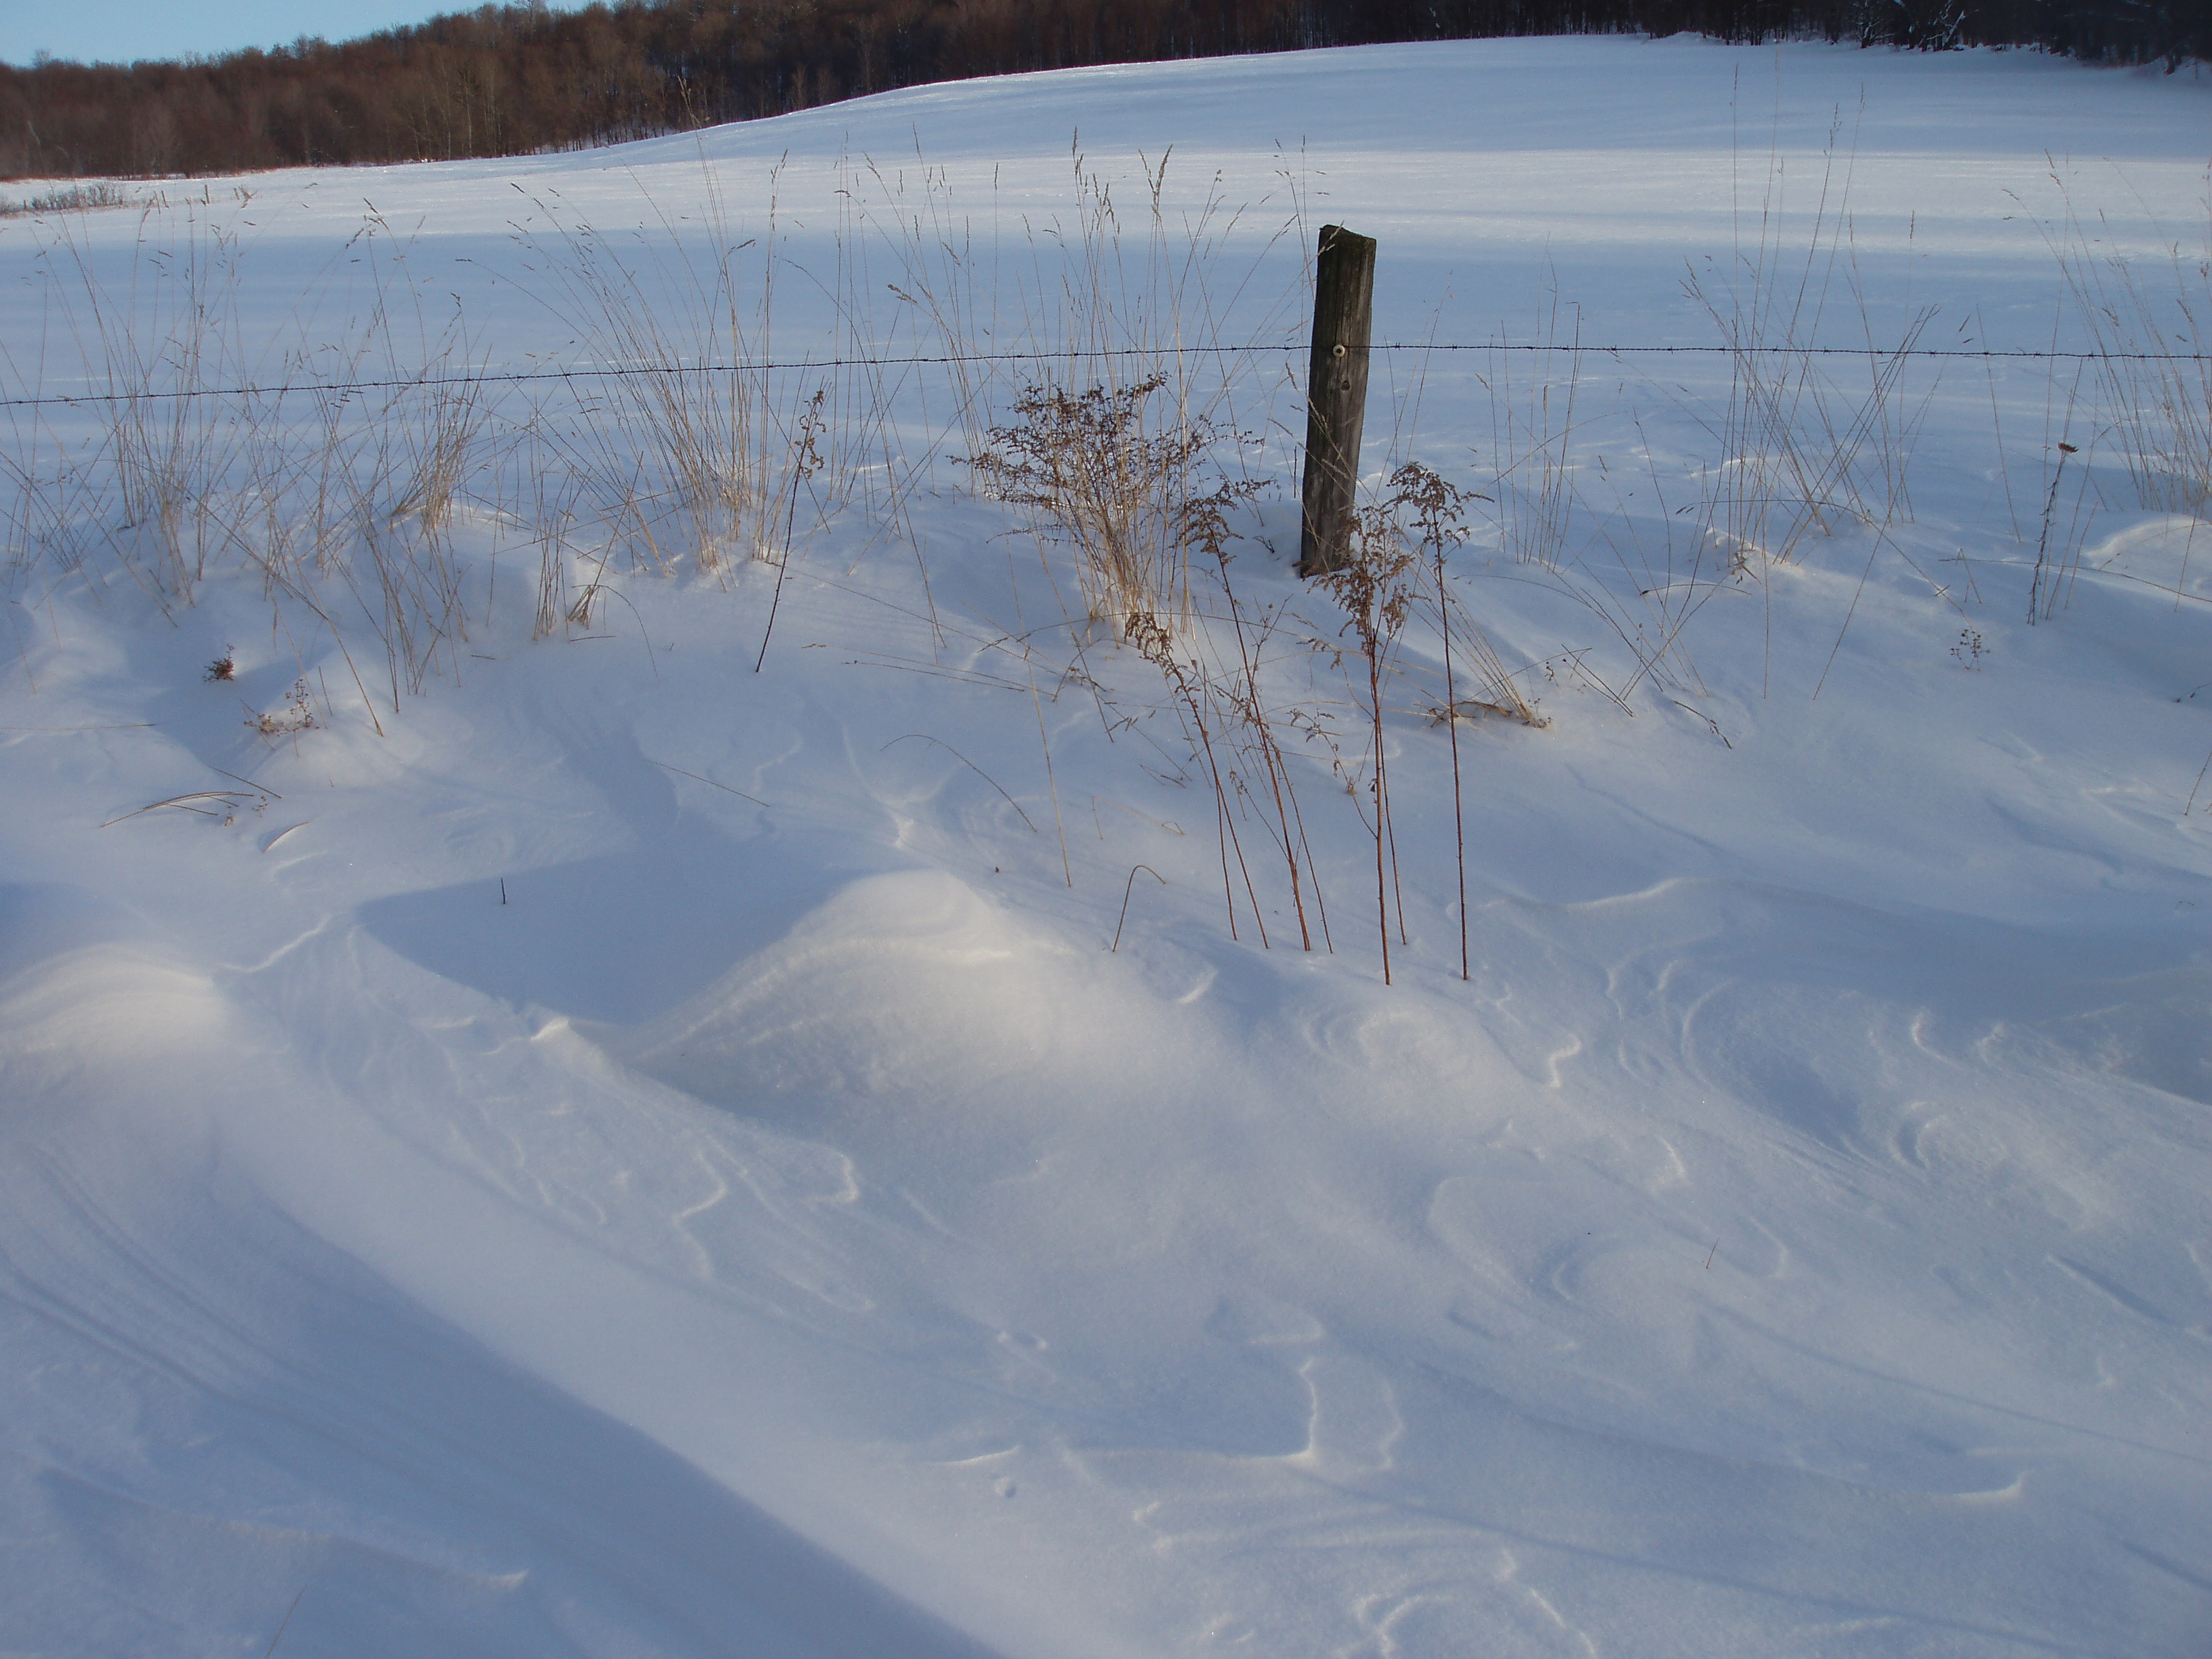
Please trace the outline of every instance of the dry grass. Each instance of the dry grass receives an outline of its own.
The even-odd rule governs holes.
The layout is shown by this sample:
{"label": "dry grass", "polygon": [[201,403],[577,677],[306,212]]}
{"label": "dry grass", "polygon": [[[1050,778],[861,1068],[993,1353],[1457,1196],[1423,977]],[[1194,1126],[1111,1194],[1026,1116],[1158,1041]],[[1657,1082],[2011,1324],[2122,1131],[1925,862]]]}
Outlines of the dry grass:
{"label": "dry grass", "polygon": [[[348,638],[372,637],[384,659],[384,698],[395,708],[433,673],[452,672],[493,596],[498,538],[518,527],[539,553],[534,621],[539,637],[587,617],[613,560],[667,571],[685,535],[699,568],[721,572],[732,548],[770,561],[788,552],[798,485],[819,468],[811,435],[781,431],[763,376],[696,374],[679,341],[742,352],[750,342],[727,227],[714,220],[714,248],[688,264],[676,240],[650,283],[584,232],[563,243],[565,292],[600,305],[600,320],[645,360],[611,380],[620,419],[572,392],[517,412],[488,390],[465,317],[434,323],[407,264],[408,243],[372,213],[348,250],[359,277],[340,333],[270,344],[242,310],[241,252],[234,227],[197,204],[142,215],[137,258],[118,285],[65,222],[46,234],[36,256],[48,325],[36,362],[6,362],[11,380],[37,388],[47,356],[85,362],[97,394],[61,410],[11,409],[0,471],[13,488],[9,569],[85,577],[120,571],[173,618],[196,603],[206,581],[227,572],[251,576],[271,602],[274,627],[304,653],[323,634],[354,662]],[[766,486],[788,483],[781,520],[771,521]],[[799,423],[818,436],[819,400]],[[319,296],[308,294],[295,314],[312,317]]]}
{"label": "dry grass", "polygon": [[1579,309],[1564,304],[1553,289],[1542,308],[1542,349],[1526,359],[1506,350],[1493,354],[1483,382],[1491,397],[1491,485],[1484,498],[1494,503],[1504,543],[1516,562],[1557,573],[1565,561],[1565,542],[1577,498],[1570,449],[1577,435],[1576,397],[1583,379]]}
{"label": "dry grass", "polygon": [[1347,562],[1316,580],[1346,615],[1339,638],[1350,637],[1350,653],[1357,659],[1354,678],[1364,679],[1370,738],[1369,787],[1374,814],[1370,826],[1373,840],[1382,966],[1385,985],[1392,982],[1389,895],[1396,894],[1400,942],[1407,943],[1403,902],[1390,802],[1384,732],[1382,689],[1399,638],[1412,611],[1419,561],[1416,551],[1407,544],[1389,502],[1367,507],[1351,543]]}
{"label": "dry grass", "polygon": [[545,236],[525,234],[540,299],[579,337],[584,367],[622,371],[598,380],[605,399],[546,422],[543,429],[572,469],[588,480],[594,503],[641,562],[665,574],[684,552],[700,574],[721,574],[731,560],[768,556],[770,463],[774,440],[766,374],[744,368],[768,343],[772,310],[773,253],[763,252],[757,276],[743,268],[737,239],[708,172],[706,247],[696,247],[658,208],[658,234],[640,234],[629,252],[587,223],[564,221],[558,198],[535,203],[550,227]]}
{"label": "dry grass", "polygon": [[1188,624],[1192,605],[1186,514],[1220,436],[1209,423],[1157,409],[1164,375],[1115,388],[1097,384],[1078,393],[1033,382],[1015,400],[1012,423],[989,428],[981,450],[963,459],[988,494],[1024,510],[1033,530],[1042,538],[1061,540],[1073,550],[1086,620],[1106,624],[1117,641],[1141,627],[1175,630]]}
{"label": "dry grass", "polygon": [[2061,223],[2044,227],[2075,311],[2094,349],[2094,368],[2105,427],[2144,508],[2201,519],[2212,515],[2212,216],[2208,219],[2201,252],[2190,252],[2176,240],[2159,258],[2146,261],[2096,251],[2107,234],[2101,224],[2084,225],[2068,201]]}
{"label": "dry grass", "polygon": [[[1162,659],[1175,658],[1175,642],[1163,633],[1155,640],[1152,656],[1186,697],[1193,686],[1202,693],[1191,709],[1203,735],[1209,711],[1229,752],[1229,771],[1241,811],[1249,811],[1283,860],[1303,951],[1313,950],[1313,923],[1318,919],[1324,943],[1330,943],[1325,901],[1314,875],[1314,861],[1297,794],[1295,769],[1283,742],[1283,730],[1298,731],[1297,718],[1278,721],[1263,690],[1262,673],[1273,637],[1282,620],[1280,611],[1255,614],[1238,599],[1232,577],[1231,513],[1258,491],[1258,484],[1223,481],[1211,494],[1186,501],[1181,516],[1183,538],[1191,553],[1218,585],[1214,635],[1225,619],[1236,657],[1215,668],[1194,638],[1171,672]],[[1230,802],[1217,785],[1217,805],[1225,811]],[[1306,905],[1309,890],[1315,907],[1310,917]]]}
{"label": "dry grass", "polygon": [[[536,295],[577,331],[580,368],[619,371],[525,397],[497,391],[465,319],[426,319],[400,238],[372,219],[357,241],[370,300],[343,337],[258,344],[240,313],[240,246],[229,229],[196,208],[148,219],[131,287],[108,288],[67,225],[46,234],[44,269],[53,337],[89,362],[100,398],[63,416],[9,412],[10,571],[94,580],[121,574],[173,616],[224,576],[257,580],[302,659],[325,632],[391,708],[462,663],[471,635],[491,620],[500,538],[512,536],[534,567],[507,604],[540,640],[591,624],[630,572],[775,580],[757,667],[811,523],[854,509],[866,544],[903,543],[930,580],[910,506],[947,455],[1036,543],[1079,661],[1095,630],[1128,646],[1153,705],[1179,715],[1214,805],[1230,930],[1267,942],[1267,910],[1286,890],[1304,948],[1332,941],[1297,783],[1307,766],[1335,767],[1371,846],[1384,979],[1409,938],[1400,853],[1390,791],[1419,768],[1451,767],[1462,975],[1468,975],[1465,723],[1476,719],[1541,727],[1523,662],[1492,643],[1464,546],[1479,513],[1496,535],[1500,575],[1565,595],[1620,646],[1603,673],[1564,647],[1562,659],[1625,709],[1646,689],[1677,701],[1708,696],[1688,648],[1692,622],[1724,592],[1776,603],[1775,574],[1848,525],[1884,536],[1911,516],[1908,471],[1927,398],[1906,392],[1905,367],[1926,317],[1877,343],[1835,181],[1786,247],[1775,184],[1753,238],[1689,285],[1728,356],[1712,400],[1675,403],[1708,436],[1663,461],[1632,410],[1601,403],[1573,305],[1546,295],[1535,353],[1488,360],[1489,452],[1460,478],[1395,453],[1364,504],[1354,562],[1315,590],[1328,600],[1246,604],[1234,570],[1247,507],[1295,474],[1295,460],[1242,434],[1285,430],[1269,331],[1296,338],[1309,293],[1255,301],[1261,264],[1304,231],[1296,210],[1275,230],[1212,198],[1182,216],[1168,207],[1166,161],[1147,162],[1135,212],[1077,155],[1066,213],[988,259],[940,175],[848,172],[878,197],[840,194],[837,270],[824,285],[845,364],[809,374],[768,370],[778,266],[773,211],[762,240],[741,238],[708,182],[703,217],[683,224],[656,209],[635,240],[601,234],[547,202],[531,251]],[[2093,390],[2149,505],[2204,512],[2212,368],[2126,368],[2119,350],[2196,329],[2211,260],[2165,269],[2089,257],[2086,240],[2061,261],[2106,359]],[[2053,473],[2032,605],[2046,615],[2064,548]],[[247,720],[269,738],[309,732],[330,714],[303,697]],[[1630,457],[1660,507],[1604,506]],[[1865,349],[1850,360],[1817,355],[1822,325],[1851,326]],[[1346,697],[1312,680],[1316,642],[1348,674]],[[1041,636],[1018,617],[1005,636],[1033,670]],[[1389,752],[1407,709],[1443,729]],[[218,389],[259,382],[305,387],[289,401]]]}
{"label": "dry grass", "polygon": [[[1812,213],[1790,215],[1784,157],[1769,156],[1748,237],[1741,233],[1726,263],[1688,270],[1684,291],[1706,313],[1730,356],[1733,374],[1729,398],[1710,425],[1723,456],[1711,480],[1707,518],[1740,568],[1757,575],[1801,556],[1808,536],[1831,536],[1845,520],[1883,526],[1911,515],[1906,471],[1920,416],[1901,398],[1901,374],[1935,313],[1924,307],[1907,322],[1893,342],[1879,340],[1859,275],[1856,235],[1849,205],[1852,155],[1838,125],[1823,155]],[[1814,355],[1839,325],[1849,330],[1863,359]],[[1830,368],[1838,361],[1864,367],[1864,379]]]}
{"label": "dry grass", "polygon": [[[946,401],[931,420],[936,433],[960,432],[960,454],[988,492],[1014,507],[1029,529],[1075,550],[1083,621],[1105,623],[1119,639],[1139,614],[1179,631],[1190,621],[1190,577],[1176,521],[1182,501],[1206,494],[1217,472],[1244,477],[1243,462],[1213,464],[1221,446],[1243,443],[1240,398],[1270,410],[1280,385],[1266,369],[1270,345],[1301,337],[1310,295],[1273,274],[1278,253],[1304,242],[1297,186],[1285,177],[1291,212],[1277,222],[1278,196],[1239,207],[1212,191],[1188,210],[1170,204],[1170,155],[1145,159],[1133,212],[1112,182],[1071,149],[1069,200],[1064,211],[1030,221],[1018,247],[981,240],[941,176],[920,165],[915,181],[876,168],[868,175],[878,196],[864,219],[897,263],[896,294],[923,348],[945,359]],[[1010,350],[1035,355],[1023,362],[993,361]]]}

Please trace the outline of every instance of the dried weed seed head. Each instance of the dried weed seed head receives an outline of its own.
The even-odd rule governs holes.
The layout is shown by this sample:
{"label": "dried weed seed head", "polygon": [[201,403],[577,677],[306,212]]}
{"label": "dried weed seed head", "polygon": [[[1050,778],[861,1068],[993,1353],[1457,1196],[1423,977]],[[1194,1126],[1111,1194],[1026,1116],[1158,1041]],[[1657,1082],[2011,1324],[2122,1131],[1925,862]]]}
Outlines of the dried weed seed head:
{"label": "dried weed seed head", "polygon": [[1380,673],[1383,657],[1407,621],[1413,596],[1411,574],[1419,556],[1401,530],[1392,503],[1388,501],[1362,509],[1349,544],[1347,562],[1316,579],[1346,615],[1347,620],[1340,632],[1353,635],[1373,673]]}
{"label": "dried weed seed head", "polygon": [[1413,460],[1401,465],[1391,475],[1388,503],[1395,518],[1409,521],[1419,545],[1439,556],[1449,547],[1467,540],[1466,507],[1470,501],[1491,498],[1458,487],[1422,463]]}
{"label": "dried weed seed head", "polygon": [[264,713],[246,705],[247,718],[243,723],[265,738],[292,735],[321,726],[313,711],[312,696],[305,678],[297,681],[288,693],[284,708]]}
{"label": "dried weed seed head", "polygon": [[[1348,544],[1346,562],[1316,579],[1347,616],[1340,635],[1351,634],[1366,665],[1366,709],[1371,738],[1370,788],[1374,811],[1370,829],[1376,853],[1376,903],[1384,983],[1392,983],[1388,893],[1397,887],[1381,693],[1385,659],[1407,618],[1413,598],[1413,575],[1419,556],[1401,530],[1394,502],[1387,499],[1361,510]],[[1398,904],[1401,943],[1405,930],[1402,896]]]}
{"label": "dried weed seed head", "polygon": [[1168,379],[1157,374],[1121,387],[1097,384],[1079,392],[1047,383],[1031,383],[1016,398],[1012,423],[988,428],[984,448],[957,460],[972,470],[988,494],[1026,510],[1038,532],[1063,538],[1074,550],[1088,617],[1109,623],[1120,638],[1128,638],[1132,617],[1181,620],[1189,610],[1186,556],[1194,530],[1204,531],[1208,520],[1188,516],[1199,500],[1189,489],[1192,475],[1221,434],[1210,422],[1176,411],[1153,428],[1151,405]]}
{"label": "dried weed seed head", "polygon": [[[1393,471],[1380,514],[1424,552],[1432,589],[1427,596],[1443,648],[1447,693],[1443,705],[1431,709],[1432,724],[1500,716],[1533,728],[1548,726],[1473,617],[1467,613],[1447,580],[1445,559],[1450,549],[1469,538],[1466,514],[1470,503],[1493,498],[1455,485],[1419,462],[1405,462]],[[1476,698],[1460,698],[1454,680],[1454,651],[1456,644],[1486,695]]]}

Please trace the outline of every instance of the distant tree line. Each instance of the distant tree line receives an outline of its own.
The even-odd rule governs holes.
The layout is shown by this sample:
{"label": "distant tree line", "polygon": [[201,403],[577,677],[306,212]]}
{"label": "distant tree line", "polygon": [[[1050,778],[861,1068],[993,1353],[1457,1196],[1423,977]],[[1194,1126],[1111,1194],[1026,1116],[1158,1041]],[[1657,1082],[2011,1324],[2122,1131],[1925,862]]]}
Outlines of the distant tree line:
{"label": "distant tree line", "polygon": [[2032,47],[2094,63],[2134,64],[2212,60],[2212,0],[619,0],[556,14],[541,3],[485,7],[337,45],[305,38],[289,47],[128,66],[43,61],[27,70],[0,66],[0,178],[151,175],[510,155],[590,146],[804,108],[895,88],[1020,71],[1389,41],[1579,33],[1699,33],[1731,43],[1802,38],[1933,51],[1973,44]]}

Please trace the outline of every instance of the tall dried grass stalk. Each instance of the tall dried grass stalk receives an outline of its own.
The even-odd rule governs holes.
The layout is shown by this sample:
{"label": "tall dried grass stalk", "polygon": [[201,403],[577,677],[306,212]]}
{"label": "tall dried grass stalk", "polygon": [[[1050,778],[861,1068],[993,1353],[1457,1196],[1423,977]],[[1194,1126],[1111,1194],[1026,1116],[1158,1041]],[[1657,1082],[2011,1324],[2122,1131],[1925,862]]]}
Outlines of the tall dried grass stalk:
{"label": "tall dried grass stalk", "polygon": [[2202,519],[2212,515],[2212,216],[2208,218],[2202,252],[2188,253],[2176,240],[2159,258],[2143,260],[2095,250],[2109,234],[2096,234],[2075,216],[2069,198],[2061,224],[2044,228],[2075,310],[2097,355],[2093,361],[2101,413],[2143,508]]}

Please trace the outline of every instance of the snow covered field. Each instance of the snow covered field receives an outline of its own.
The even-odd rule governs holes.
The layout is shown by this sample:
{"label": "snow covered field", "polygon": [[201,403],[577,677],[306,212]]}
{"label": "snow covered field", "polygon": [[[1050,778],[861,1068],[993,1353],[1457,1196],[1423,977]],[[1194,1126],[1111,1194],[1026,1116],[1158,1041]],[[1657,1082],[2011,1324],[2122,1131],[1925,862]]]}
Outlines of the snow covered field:
{"label": "snow covered field", "polygon": [[[2185,1656],[2212,1635],[2212,571],[2202,451],[2155,420],[2162,364],[1887,352],[2170,348],[2203,302],[2212,85],[2039,59],[1571,39],[1407,46],[977,82],[586,155],[164,185],[164,208],[0,222],[6,398],[620,366],[618,325],[657,315],[712,360],[998,353],[1166,336],[1250,351],[780,372],[758,383],[744,501],[679,509],[635,380],[491,385],[3,409],[11,508],[0,736],[0,1652],[322,1655]],[[1261,738],[1217,726],[1225,787],[1162,669],[1082,614],[1073,562],[960,466],[1029,385],[1158,363],[1227,430],[1237,613],[1256,632],[1315,950],[1305,951]],[[1291,577],[1306,259],[1321,223],[1378,238],[1377,340],[1551,349],[1377,353],[1365,461],[1375,500],[1408,458],[1476,492],[1449,585],[1513,680],[1481,682],[1459,635],[1455,691],[1535,711],[1443,723],[1443,640],[1418,597],[1382,697],[1397,872],[1382,979],[1364,674],[1329,598]],[[1171,659],[1225,686],[1242,659],[1209,566]],[[713,315],[716,231],[775,286]],[[277,580],[320,476],[343,532]],[[794,471],[811,406],[823,465]]]}

